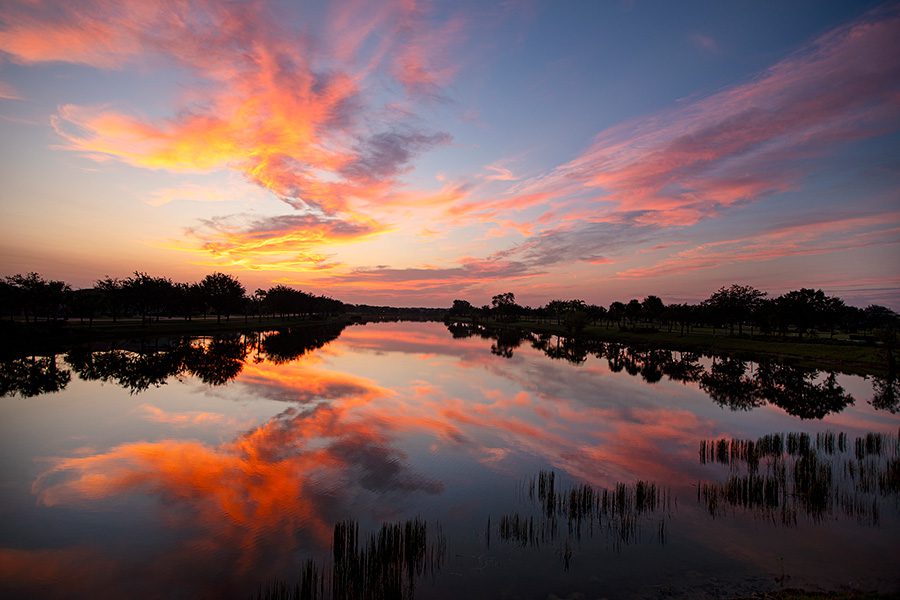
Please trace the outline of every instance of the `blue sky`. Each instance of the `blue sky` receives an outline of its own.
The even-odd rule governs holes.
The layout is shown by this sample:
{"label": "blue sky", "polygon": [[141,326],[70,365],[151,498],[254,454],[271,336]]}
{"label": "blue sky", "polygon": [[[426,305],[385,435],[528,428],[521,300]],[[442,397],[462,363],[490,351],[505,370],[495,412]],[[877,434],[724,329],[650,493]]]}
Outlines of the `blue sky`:
{"label": "blue sky", "polygon": [[821,287],[859,305],[875,302],[900,307],[898,159],[900,155],[900,12],[897,5],[868,2],[712,3],[629,2],[511,3],[154,3],[93,0],[84,3],[6,2],[0,10],[0,126],[2,163],[0,269],[6,274],[33,270],[83,286],[104,275],[122,276],[137,269],[189,281],[215,269],[236,274],[252,289],[282,282],[356,302],[443,306],[460,296],[481,304],[496,292],[511,290],[529,304],[570,296],[600,303],[655,293],[667,301],[696,300],[733,281],[777,293],[802,286]]}

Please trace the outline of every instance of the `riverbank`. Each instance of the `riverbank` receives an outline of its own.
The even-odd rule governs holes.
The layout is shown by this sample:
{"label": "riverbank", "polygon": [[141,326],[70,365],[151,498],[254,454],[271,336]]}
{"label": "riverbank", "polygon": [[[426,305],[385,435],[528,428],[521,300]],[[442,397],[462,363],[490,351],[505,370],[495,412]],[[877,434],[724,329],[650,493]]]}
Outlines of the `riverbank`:
{"label": "riverbank", "polygon": [[164,318],[157,321],[143,322],[139,319],[98,319],[92,323],[73,320],[44,322],[0,321],[0,357],[53,354],[63,352],[72,347],[103,343],[189,337],[211,336],[232,333],[266,330],[309,329],[324,327],[339,327],[372,322],[406,320],[413,321],[430,320],[417,311],[407,313],[387,314],[349,313],[326,316],[319,315],[299,317],[252,317],[234,316],[229,319],[212,317],[199,317],[188,320],[177,318]]}
{"label": "riverbank", "polygon": [[[784,340],[773,336],[731,336],[721,332],[718,336],[702,333],[681,334],[677,332],[618,329],[601,325],[586,325],[582,331],[573,334],[563,325],[545,322],[522,321],[502,322],[491,320],[477,320],[478,324],[489,329],[512,329],[596,341],[621,343],[636,346],[649,346],[671,350],[698,352],[708,354],[727,354],[750,360],[760,357],[768,357],[789,361],[797,365],[824,370],[836,370],[850,374],[884,376],[888,375],[888,355],[885,349],[876,345],[818,338]],[[470,319],[462,318],[456,320],[462,322],[474,322]]]}

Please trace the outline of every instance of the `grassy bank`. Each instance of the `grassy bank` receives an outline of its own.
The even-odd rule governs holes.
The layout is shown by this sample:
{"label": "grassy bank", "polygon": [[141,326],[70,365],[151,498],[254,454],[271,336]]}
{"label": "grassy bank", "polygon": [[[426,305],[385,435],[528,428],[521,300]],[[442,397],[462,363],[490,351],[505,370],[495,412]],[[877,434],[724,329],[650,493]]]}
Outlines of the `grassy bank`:
{"label": "grassy bank", "polygon": [[794,338],[781,339],[773,336],[730,336],[720,329],[718,336],[707,333],[694,333],[682,335],[678,332],[656,331],[636,331],[598,325],[588,325],[575,335],[568,331],[565,326],[553,323],[526,321],[502,322],[479,320],[479,324],[489,328],[522,330],[608,342],[615,342],[637,346],[649,346],[673,350],[736,355],[749,360],[760,357],[770,357],[790,361],[795,364],[826,370],[832,369],[852,374],[885,376],[888,371],[887,351],[881,347],[838,340],[815,338],[798,339]]}

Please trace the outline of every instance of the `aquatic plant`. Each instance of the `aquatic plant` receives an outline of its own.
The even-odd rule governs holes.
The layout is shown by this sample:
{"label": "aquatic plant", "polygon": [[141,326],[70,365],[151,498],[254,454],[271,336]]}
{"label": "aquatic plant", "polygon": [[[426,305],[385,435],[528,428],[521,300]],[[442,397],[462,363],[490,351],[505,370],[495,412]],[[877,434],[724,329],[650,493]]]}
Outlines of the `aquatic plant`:
{"label": "aquatic plant", "polygon": [[713,517],[723,514],[726,508],[741,509],[783,525],[796,526],[800,515],[815,523],[839,516],[852,517],[861,523],[877,525],[880,519],[882,497],[900,494],[900,436],[873,432],[856,438],[851,446],[846,433],[818,432],[814,437],[804,432],[766,435],[756,440],[722,439],[701,441],[699,451],[701,464],[718,464],[729,466],[731,474],[724,482],[698,481],[697,499]]}
{"label": "aquatic plant", "polygon": [[443,565],[446,555],[446,542],[439,525],[430,534],[426,523],[417,518],[400,523],[386,523],[362,541],[357,521],[342,521],[334,524],[331,565],[317,563],[310,558],[302,564],[297,580],[291,584],[275,579],[252,595],[252,600],[404,600],[414,597],[416,582],[426,574],[435,574]]}
{"label": "aquatic plant", "polygon": [[565,569],[569,568],[575,552],[574,543],[584,537],[604,536],[617,551],[627,545],[640,542],[643,526],[655,519],[655,541],[664,544],[667,540],[667,521],[676,504],[675,499],[669,490],[651,482],[617,483],[610,489],[598,488],[583,483],[565,487],[561,486],[554,471],[542,471],[525,483],[526,497],[537,510],[532,515],[515,512],[500,516],[496,533],[501,541],[515,546],[537,548],[553,546],[562,559]]}

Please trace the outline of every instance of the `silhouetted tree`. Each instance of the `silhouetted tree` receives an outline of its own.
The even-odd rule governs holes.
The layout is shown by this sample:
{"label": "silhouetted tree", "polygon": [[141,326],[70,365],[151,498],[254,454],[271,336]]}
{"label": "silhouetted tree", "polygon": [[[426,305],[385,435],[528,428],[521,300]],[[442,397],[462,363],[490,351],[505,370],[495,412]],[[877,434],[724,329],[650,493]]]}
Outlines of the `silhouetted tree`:
{"label": "silhouetted tree", "polygon": [[95,289],[89,288],[85,289],[71,291],[68,295],[67,303],[70,308],[72,316],[82,320],[89,319],[89,325],[92,325],[95,317],[102,312],[104,301],[102,293]]}
{"label": "silhouetted tree", "polygon": [[142,272],[134,272],[134,274],[122,281],[122,292],[126,301],[141,317],[143,323],[151,323],[154,319],[158,320],[161,313],[171,301],[175,287],[171,280],[163,277],[154,277]]}
{"label": "silhouetted tree", "polygon": [[588,318],[593,325],[596,325],[599,321],[604,320],[607,316],[607,308],[593,304],[591,304],[586,307]]}
{"label": "silhouetted tree", "polygon": [[636,299],[631,299],[625,307],[625,315],[631,323],[633,328],[636,324],[638,319],[640,319],[642,314],[642,307],[640,302]]}
{"label": "silhouetted tree", "polygon": [[200,284],[206,302],[217,316],[218,323],[224,313],[227,320],[233,312],[240,311],[245,294],[245,290],[242,284],[233,276],[218,272],[206,276]]}
{"label": "silhouetted tree", "polygon": [[822,290],[816,290],[805,288],[799,290],[791,291],[781,296],[776,299],[776,306],[782,332],[786,331],[792,323],[800,337],[820,321],[827,302],[826,296]]}
{"label": "silhouetted tree", "polygon": [[707,307],[711,314],[714,322],[729,324],[731,334],[734,334],[734,324],[738,324],[738,333],[742,336],[742,327],[744,323],[750,320],[756,308],[767,294],[751,286],[734,284],[728,288],[722,287],[702,303]]}
{"label": "silhouetted tree", "polygon": [[641,312],[644,318],[652,322],[653,322],[659,319],[663,316],[665,309],[663,301],[657,296],[653,295],[650,295],[645,298],[641,304]]}
{"label": "silhouetted tree", "polygon": [[121,280],[106,276],[105,278],[95,282],[94,289],[98,291],[103,299],[104,305],[107,312],[112,318],[115,323],[125,303],[123,284]]}
{"label": "silhouetted tree", "polygon": [[31,314],[36,322],[38,316],[43,316],[48,320],[57,318],[63,315],[65,303],[65,295],[71,291],[71,287],[63,281],[51,280],[46,280],[34,271],[25,275],[17,274],[6,278],[6,283],[15,290],[12,294],[17,301],[27,323]]}
{"label": "silhouetted tree", "polygon": [[452,305],[448,314],[455,316],[466,316],[470,315],[473,311],[473,307],[469,301],[458,299],[454,299]]}
{"label": "silhouetted tree", "polygon": [[516,303],[514,292],[507,292],[493,296],[491,302],[492,309],[498,316],[499,320],[509,319],[516,313],[518,308],[520,308]]}
{"label": "silhouetted tree", "polygon": [[626,306],[622,302],[616,301],[611,303],[608,311],[608,318],[612,321],[616,322],[621,329],[623,319],[625,318],[625,312]]}

